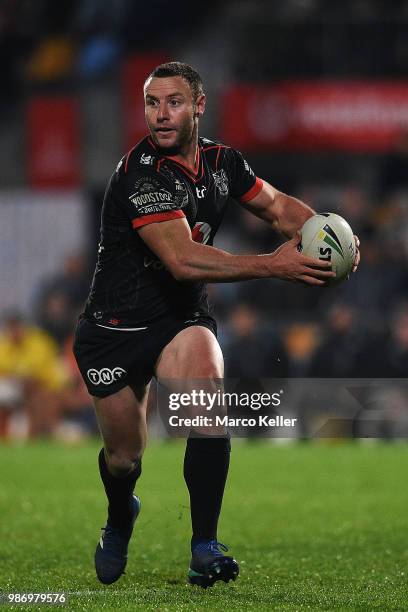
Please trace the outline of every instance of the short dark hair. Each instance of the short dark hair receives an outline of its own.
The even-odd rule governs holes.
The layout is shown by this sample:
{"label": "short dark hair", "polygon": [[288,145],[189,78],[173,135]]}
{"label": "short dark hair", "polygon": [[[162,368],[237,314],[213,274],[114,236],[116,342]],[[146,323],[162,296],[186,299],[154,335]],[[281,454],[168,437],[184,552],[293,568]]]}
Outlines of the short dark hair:
{"label": "short dark hair", "polygon": [[189,65],[182,62],[174,61],[172,62],[165,63],[156,67],[149,76],[148,79],[153,78],[161,78],[179,76],[189,83],[192,93],[194,101],[203,93],[203,83],[201,77],[198,72]]}

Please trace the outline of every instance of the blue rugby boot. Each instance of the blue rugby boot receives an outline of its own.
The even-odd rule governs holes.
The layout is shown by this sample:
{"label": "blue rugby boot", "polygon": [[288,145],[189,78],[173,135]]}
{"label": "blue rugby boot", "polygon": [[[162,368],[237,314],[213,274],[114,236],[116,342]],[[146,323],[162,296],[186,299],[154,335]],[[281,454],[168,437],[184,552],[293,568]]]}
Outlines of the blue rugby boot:
{"label": "blue rugby boot", "polygon": [[140,512],[141,506],[140,500],[137,496],[133,495],[133,515],[130,525],[125,529],[121,529],[111,526],[108,521],[102,531],[101,537],[95,552],[95,567],[97,576],[100,581],[105,584],[111,584],[119,579],[124,572],[127,562],[128,545],[133,531],[134,524]]}
{"label": "blue rugby boot", "polygon": [[239,573],[239,566],[236,560],[229,556],[225,556],[221,551],[228,552],[228,547],[214,539],[211,540],[204,540],[192,545],[192,555],[188,577],[188,581],[203,588],[211,587],[217,581],[222,580],[227,583],[231,580],[235,581]]}

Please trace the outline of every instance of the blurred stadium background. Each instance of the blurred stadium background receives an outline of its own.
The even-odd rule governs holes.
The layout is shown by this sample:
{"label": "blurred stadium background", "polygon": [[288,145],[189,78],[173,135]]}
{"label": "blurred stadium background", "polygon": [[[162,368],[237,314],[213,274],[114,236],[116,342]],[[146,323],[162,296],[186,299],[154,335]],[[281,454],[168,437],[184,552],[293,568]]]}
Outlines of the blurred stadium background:
{"label": "blurred stadium background", "polygon": [[[361,239],[362,262],[358,274],[335,290],[318,290],[276,281],[252,282],[209,286],[229,377],[405,378],[408,364],[408,0],[345,0],[333,3],[315,0],[205,2],[198,11],[194,3],[181,0],[171,9],[164,0],[152,0],[142,4],[128,0],[2,0],[0,7],[0,56],[2,80],[0,91],[0,241],[1,257],[0,280],[0,439],[52,436],[69,441],[97,433],[92,408],[71,354],[73,326],[86,298],[95,262],[103,190],[120,157],[145,133],[141,87],[148,72],[159,62],[174,59],[189,62],[202,74],[209,103],[201,134],[239,147],[258,174],[283,191],[300,197],[319,211],[335,211],[347,219]],[[270,252],[280,241],[264,225],[232,203],[216,244],[233,252]],[[406,395],[399,398],[392,415],[402,426],[406,419]],[[400,429],[393,427],[376,433],[398,437]]]}

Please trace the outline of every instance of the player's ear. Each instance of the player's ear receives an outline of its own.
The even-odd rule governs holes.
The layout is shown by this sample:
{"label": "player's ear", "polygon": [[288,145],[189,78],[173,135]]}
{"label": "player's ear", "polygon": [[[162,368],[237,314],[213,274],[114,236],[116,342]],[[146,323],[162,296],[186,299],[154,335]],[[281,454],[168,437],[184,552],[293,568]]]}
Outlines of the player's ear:
{"label": "player's ear", "polygon": [[201,94],[197,97],[196,104],[196,110],[195,115],[199,118],[201,118],[205,112],[206,98],[205,94]]}

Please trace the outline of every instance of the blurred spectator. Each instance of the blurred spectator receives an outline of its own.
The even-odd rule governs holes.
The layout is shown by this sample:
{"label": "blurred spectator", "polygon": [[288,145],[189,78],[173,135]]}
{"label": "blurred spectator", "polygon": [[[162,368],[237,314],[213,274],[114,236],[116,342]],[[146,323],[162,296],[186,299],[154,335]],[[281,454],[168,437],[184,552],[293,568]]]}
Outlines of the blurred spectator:
{"label": "blurred spectator", "polygon": [[69,386],[66,387],[64,394],[64,421],[77,425],[77,435],[80,436],[84,434],[97,434],[98,428],[91,399],[78,367],[73,352],[73,332],[65,340],[62,353],[63,362],[69,376]]}
{"label": "blurred spectator", "polygon": [[[285,349],[278,335],[261,324],[257,311],[251,306],[242,302],[236,305],[230,315],[229,324],[230,340],[226,344],[224,351],[225,363],[226,391],[242,394],[248,394],[265,392],[269,386],[267,381],[262,379],[273,379],[277,384],[288,375],[288,361]],[[228,406],[231,417],[249,417],[254,416],[246,405],[237,404]],[[239,435],[250,438],[257,438],[264,433],[262,428],[242,427]],[[262,415],[272,417],[277,415],[273,406],[262,407]]]}
{"label": "blurred spectator", "polygon": [[361,339],[361,335],[359,329],[357,314],[354,308],[346,303],[334,303],[330,308],[327,319],[327,323],[322,342],[317,348],[311,361],[308,373],[309,377],[322,378],[328,378],[333,377],[346,378],[355,376],[355,369],[356,355]]}
{"label": "blurred spectator", "polygon": [[128,8],[129,0],[119,0],[112,2],[105,0],[83,0],[79,3],[75,18],[76,34],[80,44],[77,67],[78,74],[85,79],[100,76],[111,70],[117,63],[121,56],[122,48],[122,42],[121,29],[126,20],[126,15]]}
{"label": "blurred spectator", "polygon": [[371,236],[364,239],[361,244],[362,259],[357,274],[351,275],[349,280],[330,290],[335,300],[340,299],[352,305],[364,314],[364,324],[368,327],[383,319],[384,315],[388,316],[396,298],[403,292],[407,274],[403,266],[403,247],[398,245],[395,232],[393,241],[387,241],[384,231],[379,227]]}
{"label": "blurred spectator", "polygon": [[17,311],[5,314],[3,330],[0,336],[0,377],[2,394],[0,394],[0,412],[2,412],[2,434],[5,438],[7,434],[7,421],[11,411],[18,406],[23,410],[28,420],[28,434],[30,438],[53,435],[60,418],[62,410],[61,394],[68,381],[67,375],[59,358],[57,347],[51,337],[45,332],[28,324]]}
{"label": "blurred spectator", "polygon": [[278,335],[260,324],[259,317],[254,308],[244,303],[238,303],[230,315],[230,339],[225,348],[226,377],[249,379],[266,377],[283,378],[288,375],[288,358],[284,347]]}
{"label": "blurred spectator", "polygon": [[27,68],[27,78],[32,81],[42,82],[65,78],[71,75],[73,67],[75,53],[74,46],[71,40],[65,36],[51,36],[40,42],[29,60]]}
{"label": "blurred spectator", "polygon": [[302,377],[307,376],[309,365],[319,340],[319,335],[321,331],[320,327],[312,322],[292,322],[286,328],[284,334],[284,344],[289,358],[290,366],[290,375],[293,377]]}
{"label": "blurred spectator", "polygon": [[378,332],[365,335],[363,344],[357,354],[355,376],[363,378],[401,379],[401,385],[396,381],[382,381],[380,385],[364,385],[360,390],[359,402],[361,407],[354,418],[353,433],[354,437],[379,437],[387,439],[400,438],[406,438],[408,430],[408,417],[407,410],[408,390],[406,384],[408,368],[408,302],[400,302],[395,308],[388,330],[386,326]]}
{"label": "blurred spectator", "polygon": [[87,79],[100,76],[111,70],[116,64],[121,54],[121,48],[119,42],[114,38],[107,35],[94,36],[89,42],[84,44],[79,55],[77,66],[77,70],[79,74],[83,79]]}
{"label": "blurred spectator", "polygon": [[75,323],[74,319],[76,312],[71,306],[68,301],[67,295],[59,290],[55,290],[44,297],[45,301],[42,306],[38,316],[38,323],[41,328],[50,334],[60,347],[64,344],[67,338],[71,336],[73,328]]}
{"label": "blurred spectator", "polygon": [[34,309],[38,324],[50,333],[58,343],[62,344],[74,328],[76,317],[82,309],[88,294],[90,282],[86,259],[84,255],[77,253],[67,257],[64,263],[64,268],[62,272],[58,272],[51,277],[44,280],[34,296]]}
{"label": "blurred spectator", "polygon": [[359,377],[378,378],[406,378],[408,373],[408,302],[397,304],[394,310],[389,329],[384,328],[373,334],[366,335],[363,344],[357,354],[356,361],[355,375]]}
{"label": "blurred spectator", "polygon": [[372,222],[371,218],[372,212],[372,203],[368,193],[360,186],[353,184],[345,187],[340,195],[341,201],[341,206],[339,214],[345,218],[352,228],[354,233],[359,236],[360,240],[363,241],[367,235],[370,235],[372,231]]}

